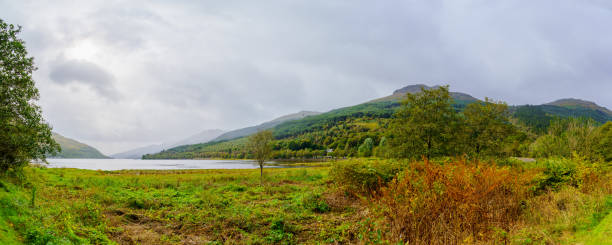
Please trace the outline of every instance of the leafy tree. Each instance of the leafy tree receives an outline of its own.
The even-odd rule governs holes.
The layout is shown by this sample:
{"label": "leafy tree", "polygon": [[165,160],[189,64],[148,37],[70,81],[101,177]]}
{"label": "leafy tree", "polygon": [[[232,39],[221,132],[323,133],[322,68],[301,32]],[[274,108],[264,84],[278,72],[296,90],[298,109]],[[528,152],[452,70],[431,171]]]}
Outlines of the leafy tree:
{"label": "leafy tree", "polygon": [[380,141],[378,146],[376,149],[376,156],[379,157],[384,158],[388,157],[388,143],[387,138],[383,136]]}
{"label": "leafy tree", "polygon": [[612,162],[612,122],[610,121],[605,124],[601,126],[597,129],[597,136],[594,147],[597,154],[598,154],[606,161]]}
{"label": "leafy tree", "polygon": [[463,112],[465,125],[465,133],[467,137],[465,144],[469,148],[468,151],[478,156],[486,155],[490,156],[500,154],[506,139],[515,131],[513,125],[509,122],[510,115],[507,104],[500,102],[493,102],[486,98],[484,103],[472,103],[466,106]]}
{"label": "leafy tree", "polygon": [[58,144],[52,139],[51,128],[42,117],[40,107],[34,103],[39,97],[39,92],[32,77],[32,72],[36,69],[33,62],[33,58],[28,56],[24,41],[18,38],[21,28],[6,23],[0,18],[0,173],[6,173],[9,169],[19,170],[33,159],[45,160],[45,155],[57,153],[60,149]]}
{"label": "leafy tree", "polygon": [[363,141],[365,142],[358,148],[359,155],[362,157],[368,157],[372,155],[372,153],[374,145],[372,138],[367,138]]}
{"label": "leafy tree", "polygon": [[389,139],[390,143],[394,150],[394,154],[398,157],[405,158],[417,158],[424,156],[429,158],[435,156],[454,154],[457,152],[455,131],[457,131],[458,123],[457,114],[455,110],[452,106],[452,100],[448,90],[448,86],[441,86],[441,87],[430,89],[421,88],[421,92],[413,94],[408,93],[399,110],[397,111],[391,124],[391,135]]}
{"label": "leafy tree", "polygon": [[269,130],[263,130],[265,131],[260,131],[254,134],[249,137],[247,145],[253,155],[254,159],[258,162],[260,169],[260,184],[263,184],[263,166],[265,161],[270,158],[272,151],[272,141],[274,140],[273,133]]}
{"label": "leafy tree", "polygon": [[557,118],[551,121],[547,134],[537,138],[530,148],[532,155],[536,157],[549,157],[553,156],[562,157],[571,157],[574,153],[592,160],[598,160],[602,156],[597,154],[597,149],[599,145],[598,141],[601,137],[601,130],[597,130],[594,120],[587,120],[579,118],[567,118],[565,119]]}

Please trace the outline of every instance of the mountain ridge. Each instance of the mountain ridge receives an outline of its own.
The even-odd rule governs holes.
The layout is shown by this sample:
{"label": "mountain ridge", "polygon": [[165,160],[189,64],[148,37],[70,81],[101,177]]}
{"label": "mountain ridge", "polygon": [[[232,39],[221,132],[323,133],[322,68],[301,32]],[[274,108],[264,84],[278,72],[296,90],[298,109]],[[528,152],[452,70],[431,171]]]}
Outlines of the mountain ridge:
{"label": "mountain ridge", "polygon": [[99,152],[100,151],[93,147],[70,138],[64,136],[56,132],[52,132],[52,138],[61,146],[61,150],[58,154],[47,156],[50,158],[85,158],[100,159],[104,159],[111,158]]}
{"label": "mountain ridge", "polygon": [[269,129],[274,127],[284,122],[302,119],[307,117],[321,114],[321,112],[311,111],[302,111],[290,114],[278,117],[272,120],[253,126],[230,131],[223,134],[210,141],[212,142],[219,141],[230,140],[250,135],[257,132],[257,131]]}
{"label": "mountain ridge", "polygon": [[[369,102],[389,101],[394,100],[401,100],[408,93],[417,93],[421,91],[421,88],[430,89],[434,89],[442,86],[439,85],[429,86],[423,84],[415,84],[413,85],[408,85],[396,90],[390,95],[375,99]],[[449,91],[450,96],[457,101],[462,101],[469,102],[478,101],[480,100],[466,93]]]}
{"label": "mountain ridge", "polygon": [[[305,136],[317,141],[317,150],[335,148],[334,144],[328,145],[324,139],[316,139],[317,132],[324,132],[333,128],[345,128],[347,124],[356,122],[360,125],[368,125],[369,121],[376,120],[380,122],[390,119],[398,108],[400,108],[402,99],[406,93],[420,92],[422,87],[428,89],[439,87],[438,85],[432,87],[421,84],[416,84],[403,87],[396,90],[390,95],[352,106],[338,108],[319,114],[282,122],[275,125],[267,125],[273,130],[276,140],[287,141]],[[529,126],[542,130],[555,117],[582,117],[591,118],[598,122],[603,123],[607,121],[612,121],[612,117],[604,112],[605,107],[601,107],[594,103],[584,106],[585,103],[573,103],[577,106],[565,105],[566,106],[544,104],[540,105],[510,105],[510,111],[515,118]],[[238,157],[243,157],[248,153],[243,150],[245,139],[243,137],[250,135],[244,132],[240,137],[229,138],[204,144],[176,147],[157,154],[145,156],[150,159],[161,158],[177,158]],[[454,100],[453,107],[458,111],[462,111],[468,104],[482,101],[466,93],[451,91],[450,93]],[[256,125],[244,129],[257,129]],[[253,130],[249,133],[257,132]]]}
{"label": "mountain ridge", "polygon": [[544,104],[547,105],[551,105],[569,108],[583,107],[601,111],[609,115],[610,116],[612,116],[612,111],[609,109],[603,106],[598,105],[594,102],[586,100],[574,98],[563,98]]}
{"label": "mountain ridge", "polygon": [[222,134],[225,133],[223,130],[217,129],[209,129],[196,134],[192,135],[180,140],[168,143],[157,144],[153,144],[110,155],[113,158],[138,159],[140,159],[143,155],[148,154],[159,152],[165,149],[169,149],[177,146],[204,143],[208,142]]}

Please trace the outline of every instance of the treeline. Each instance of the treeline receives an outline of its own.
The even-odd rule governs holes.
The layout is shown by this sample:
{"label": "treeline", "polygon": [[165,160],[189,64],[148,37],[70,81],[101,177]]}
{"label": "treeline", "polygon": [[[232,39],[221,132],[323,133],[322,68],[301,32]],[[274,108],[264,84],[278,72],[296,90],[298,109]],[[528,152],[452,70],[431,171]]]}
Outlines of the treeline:
{"label": "treeline", "polygon": [[[608,134],[601,122],[606,122],[605,118],[593,118],[594,111],[588,117],[578,118],[573,116],[586,114],[580,110],[572,109],[560,109],[556,106],[531,106],[509,107],[506,103],[489,100],[474,102],[454,101],[446,86],[433,89],[423,89],[420,93],[408,94],[401,103],[390,101],[379,101],[335,110],[331,112],[281,124],[273,129],[275,140],[273,144],[272,159],[292,159],[333,157],[338,158],[349,157],[412,158],[464,155],[475,158],[488,158],[514,156],[538,157],[543,156],[567,156],[575,152],[590,158],[603,158],[605,143],[597,143]],[[246,137],[234,140],[177,147],[160,153],[144,156],[145,159],[179,159],[212,158],[240,159],[252,158],[245,146]],[[573,142],[588,142],[589,146],[576,146]]]}
{"label": "treeline", "polygon": [[[457,156],[461,155],[474,158],[504,157],[515,156],[549,157],[553,156],[562,157],[569,157],[575,154],[593,161],[604,160],[610,161],[610,155],[612,151],[612,121],[602,125],[592,119],[569,117],[565,118],[557,117],[527,121],[539,126],[532,127],[512,118],[508,106],[502,102],[494,102],[487,99],[483,102],[469,104],[462,113],[458,113],[451,105],[447,86],[431,90],[424,90],[420,93],[408,95],[402,107],[395,115],[388,134],[389,140],[388,156],[403,158],[410,158],[450,156]],[[542,123],[543,119],[548,122]]]}
{"label": "treeline", "polygon": [[441,87],[414,94],[408,94],[397,111],[390,117],[382,118],[370,117],[348,118],[342,121],[321,125],[318,130],[287,138],[277,140],[273,147],[273,159],[308,158],[320,156],[343,157],[366,157],[375,156],[383,158],[412,158],[450,156],[462,155],[474,158],[488,158],[513,156],[546,157],[553,156],[568,157],[574,153],[593,159],[609,159],[605,156],[610,150],[610,122],[604,125],[592,119],[552,116],[543,112],[542,106],[525,106],[513,111],[507,104],[486,99],[482,102],[474,102],[458,108],[449,94],[448,87]]}

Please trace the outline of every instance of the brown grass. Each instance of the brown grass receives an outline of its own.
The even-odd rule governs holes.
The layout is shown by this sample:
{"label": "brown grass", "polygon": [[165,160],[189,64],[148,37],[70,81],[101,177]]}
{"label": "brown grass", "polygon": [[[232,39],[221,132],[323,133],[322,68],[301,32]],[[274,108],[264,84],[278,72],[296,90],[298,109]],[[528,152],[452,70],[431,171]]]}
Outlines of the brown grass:
{"label": "brown grass", "polygon": [[525,174],[488,164],[470,163],[459,161],[442,165],[431,163],[426,160],[422,163],[414,163],[385,187],[375,194],[373,205],[373,217],[382,215],[385,219],[378,223],[389,240],[406,242],[412,244],[454,244],[479,241],[493,236],[492,233],[509,231],[512,223],[517,220],[521,212],[522,202],[527,194],[527,183],[531,178]]}

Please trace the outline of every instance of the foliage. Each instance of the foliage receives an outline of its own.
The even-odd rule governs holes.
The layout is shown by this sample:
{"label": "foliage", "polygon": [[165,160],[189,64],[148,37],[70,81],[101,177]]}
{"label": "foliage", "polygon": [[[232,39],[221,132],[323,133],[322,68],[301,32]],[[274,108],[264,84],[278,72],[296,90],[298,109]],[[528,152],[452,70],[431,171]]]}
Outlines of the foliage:
{"label": "foliage", "polygon": [[515,133],[515,128],[509,121],[510,114],[507,105],[502,102],[493,102],[486,98],[484,103],[475,103],[469,104],[463,112],[465,123],[465,132],[467,137],[465,143],[467,148],[467,152],[475,154],[477,156],[498,156],[502,153],[502,149],[509,136]]}
{"label": "foliage", "polygon": [[[612,206],[612,193],[610,189],[600,185],[598,189],[602,191],[590,193],[586,193],[575,187],[569,186],[562,187],[557,191],[549,191],[529,199],[525,203],[525,208],[520,218],[521,225],[510,232],[507,236],[513,243],[520,244],[610,244],[610,236],[603,238],[596,230],[602,225],[610,225],[605,223],[600,224],[605,217],[611,218]],[[598,242],[589,242],[594,240]]]}
{"label": "foliage", "polygon": [[273,133],[269,130],[264,130],[256,133],[250,136],[249,135],[247,146],[249,150],[252,154],[254,158],[259,164],[261,177],[261,181],[263,184],[263,166],[265,161],[270,158],[272,150],[272,146],[271,144],[273,140]]}
{"label": "foliage", "polygon": [[365,142],[358,148],[359,156],[362,157],[369,157],[373,154],[372,153],[374,147],[374,143],[372,139],[373,138],[367,138],[363,141]]}
{"label": "foliage", "polygon": [[302,203],[303,207],[316,213],[324,213],[330,211],[330,207],[329,206],[325,201],[321,199],[321,195],[319,194],[311,194],[306,196],[302,199]]}
{"label": "foliage", "polygon": [[[487,100],[480,102],[461,100],[451,101],[444,105],[444,113],[448,114],[446,123],[435,118],[414,117],[416,121],[412,124],[406,124],[410,119],[407,114],[408,106],[400,104],[397,97],[381,100],[377,100],[355,106],[337,109],[329,112],[281,123],[275,126],[272,159],[306,159],[330,157],[352,157],[370,155],[384,158],[395,157],[407,157],[418,159],[426,153],[426,138],[419,134],[427,133],[440,141],[433,149],[432,156],[451,156],[467,154],[479,158],[490,159],[496,157],[538,155],[530,149],[542,148],[539,152],[555,151],[555,146],[564,147],[563,142],[555,142],[545,137],[532,147],[529,146],[539,135],[547,132],[552,120],[553,128],[557,118],[566,118],[574,116],[585,116],[598,122],[612,119],[596,116],[601,112],[590,108],[575,107],[569,108],[552,105],[507,107],[503,102],[494,102]],[[244,159],[253,158],[246,147],[247,137],[242,138],[177,147],[155,154],[145,155],[144,159],[172,159],[223,158]],[[369,154],[369,145],[360,153],[359,149],[367,138],[371,138],[373,142],[372,152]],[[433,134],[419,129],[436,127],[442,130]],[[562,153],[545,154],[541,156],[558,155],[568,156],[572,153],[567,151]],[[447,100],[443,98],[435,98],[430,95],[430,102]],[[423,92],[405,96],[424,97]],[[416,134],[408,134],[406,129],[411,129]]]}
{"label": "foliage", "polygon": [[247,147],[252,153],[256,161],[259,163],[260,167],[264,165],[263,164],[270,156],[272,149],[271,143],[274,138],[272,132],[268,130],[263,130],[265,131],[260,131],[250,136],[248,139]]}
{"label": "foliage", "polygon": [[[175,244],[206,243],[218,244],[235,243],[270,244],[270,243],[291,244],[318,241],[322,243],[331,238],[338,240],[347,239],[345,230],[337,229],[337,226],[349,227],[358,217],[350,217],[355,213],[341,208],[333,210],[327,199],[327,168],[307,168],[267,169],[266,186],[259,186],[259,170],[195,170],[161,171],[148,170],[136,171],[97,171],[70,169],[34,168],[26,167],[25,172],[31,184],[23,185],[0,179],[0,224],[7,224],[0,229],[0,244],[9,244],[2,235],[3,230],[10,230],[18,244]],[[31,190],[35,185],[37,189],[36,207],[30,207]]]}
{"label": "foliage", "polygon": [[[343,243],[351,244],[379,242],[388,244],[407,237],[397,235],[417,228],[411,226],[398,232],[402,224],[417,224],[409,221],[420,216],[422,224],[432,225],[429,234],[449,229],[448,236],[435,237],[429,243],[471,242],[500,243],[521,243],[546,242],[555,244],[567,241],[578,243],[583,240],[571,240],[576,232],[591,232],[612,210],[612,205],[606,205],[606,197],[612,194],[612,185],[609,165],[576,161],[556,160],[525,163],[518,161],[503,167],[492,164],[457,161],[438,163],[388,159],[351,159],[332,163],[333,167],[268,169],[264,186],[259,186],[258,170],[165,170],[99,171],[26,167],[24,172],[28,182],[0,179],[0,244],[106,244],[111,243],[162,244],[209,243],[215,244],[238,243],[262,244]],[[519,216],[512,216],[519,192],[528,189],[519,183],[538,185],[543,176],[563,176],[562,171],[552,171],[559,165],[574,165],[570,181],[555,182],[558,188],[544,188],[539,192],[526,192],[521,199]],[[451,232],[458,227],[464,228],[465,232]],[[451,224],[441,228],[435,224]],[[482,231],[473,235],[473,229]],[[30,205],[35,198],[35,206]]]}
{"label": "foliage", "polygon": [[513,107],[513,114],[516,119],[521,123],[525,125],[530,129],[536,133],[541,134],[546,132],[551,121],[553,117],[549,115],[539,106],[527,105],[521,106]]}
{"label": "foliage", "polygon": [[540,174],[534,177],[533,183],[534,181],[533,191],[536,193],[540,193],[551,190],[553,191],[557,191],[566,186],[574,187],[586,191],[590,191],[596,186],[600,184],[599,182],[606,177],[602,175],[606,172],[605,166],[598,163],[592,163],[579,156],[574,156],[573,159],[559,158],[553,158],[541,159],[526,166],[532,169],[536,168],[541,170]]}
{"label": "foliage", "polygon": [[575,118],[566,118],[568,119],[555,118],[551,123],[547,134],[537,138],[530,148],[531,154],[536,157],[571,157],[575,153],[595,161],[604,157],[597,152],[597,141],[600,137],[601,130],[598,131],[594,121],[585,119]]}
{"label": "foliage", "polygon": [[353,195],[360,195],[369,194],[376,191],[381,187],[385,185],[394,178],[396,174],[404,169],[408,165],[406,160],[355,160],[339,162],[334,165],[330,173],[333,182],[338,184],[345,191]]}
{"label": "foliage", "polygon": [[59,148],[58,144],[51,138],[51,128],[42,117],[40,107],[34,103],[39,97],[39,93],[32,78],[32,73],[35,69],[32,57],[28,56],[23,40],[17,38],[22,28],[6,23],[0,18],[0,174],[5,173],[10,169],[19,170],[33,159],[45,159],[45,154],[58,152]]}
{"label": "foliage", "polygon": [[143,156],[143,159],[193,159],[216,158],[221,158],[240,159],[252,157],[246,148],[248,137],[241,138],[228,141],[211,142],[199,144],[180,146],[154,154],[147,154]]}
{"label": "foliage", "polygon": [[535,184],[533,190],[538,193],[549,190],[558,191],[561,187],[569,185],[576,187],[578,186],[577,171],[577,165],[574,161],[566,159],[544,159],[535,163],[534,166],[543,169],[542,173],[534,179]]}
{"label": "foliage", "polygon": [[375,150],[375,155],[380,158],[387,158],[391,157],[388,155],[390,154],[389,149],[389,145],[386,137],[383,136],[380,140],[378,147]]}
{"label": "foliage", "polygon": [[463,160],[441,165],[426,161],[422,163],[416,163],[399,174],[387,187],[383,187],[372,203],[375,210],[375,217],[382,217],[381,229],[386,230],[385,234],[389,240],[420,244],[435,241],[454,244],[467,241],[481,240],[486,237],[491,237],[494,229],[509,230],[513,222],[518,219],[521,209],[521,202],[526,196],[527,184],[529,179],[526,175],[493,165],[468,163]]}
{"label": "foliage", "polygon": [[350,119],[361,118],[390,118],[399,106],[398,101],[382,101],[380,102],[373,102],[365,103],[354,106],[336,109],[329,112],[307,117],[300,120],[296,120],[282,123],[274,128],[275,138],[287,138],[323,129],[332,125],[346,121]]}
{"label": "foliage", "polygon": [[612,162],[612,122],[607,122],[607,123],[598,128],[598,130],[596,133],[594,149],[595,153],[601,156],[605,161]]}
{"label": "foliage", "polygon": [[428,158],[445,155],[453,154],[453,148],[450,144],[456,136],[457,120],[457,116],[456,112],[452,106],[452,100],[449,94],[448,86],[431,89],[426,89],[422,88],[420,93],[412,94],[408,93],[401,107],[395,115],[391,127],[391,133],[390,142],[394,149],[395,156],[416,159],[424,156]]}

